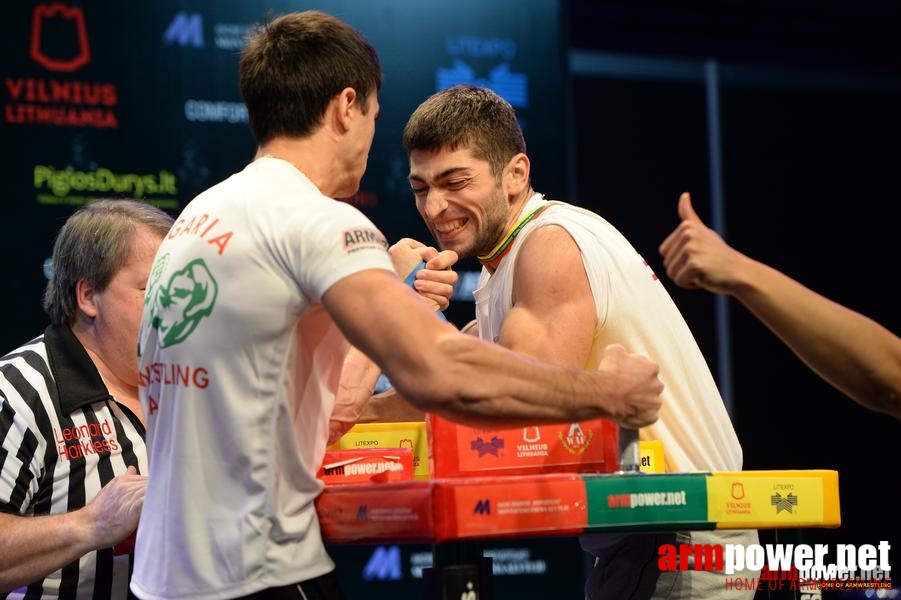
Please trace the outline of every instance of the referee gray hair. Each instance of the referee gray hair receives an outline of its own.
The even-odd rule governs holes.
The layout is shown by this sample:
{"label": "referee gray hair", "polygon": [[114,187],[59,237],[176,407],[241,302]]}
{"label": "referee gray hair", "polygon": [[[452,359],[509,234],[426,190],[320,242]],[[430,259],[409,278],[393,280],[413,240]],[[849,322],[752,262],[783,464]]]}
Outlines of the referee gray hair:
{"label": "referee gray hair", "polygon": [[51,259],[51,274],[43,299],[43,306],[53,324],[61,325],[71,323],[77,313],[76,284],[81,278],[98,291],[104,291],[113,277],[124,265],[130,253],[132,239],[137,228],[142,226],[163,236],[169,232],[174,220],[169,214],[149,204],[135,200],[118,200],[106,199],[93,202],[80,208],[68,218],[56,236]]}

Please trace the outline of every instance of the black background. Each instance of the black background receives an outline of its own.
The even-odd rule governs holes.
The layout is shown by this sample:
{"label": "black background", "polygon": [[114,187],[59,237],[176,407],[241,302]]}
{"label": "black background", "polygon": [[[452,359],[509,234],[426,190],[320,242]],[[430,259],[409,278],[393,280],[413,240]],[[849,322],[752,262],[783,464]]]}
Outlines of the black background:
{"label": "black background", "polygon": [[[890,2],[791,2],[567,2],[572,48],[596,52],[671,59],[699,65],[714,58],[720,71],[720,112],[726,239],[738,249],[781,270],[823,294],[879,321],[894,332],[901,331],[898,288],[893,270],[898,251],[901,134],[898,37],[899,3]],[[900,540],[895,489],[899,421],[862,409],[813,374],[740,304],[729,300],[733,417],[743,446],[746,469],[838,469],[843,523],[839,529],[810,529],[800,532],[804,542],[870,544]],[[626,234],[659,274],[665,273],[656,247],[677,224],[676,203],[680,191],[692,191],[696,210],[711,222],[706,110],[703,82],[633,74],[629,76],[577,76],[573,78],[574,160],[579,201],[593,206]],[[719,370],[712,294],[678,289],[662,278],[684,313],[715,373]],[[766,531],[764,541],[773,541],[774,531]]]}

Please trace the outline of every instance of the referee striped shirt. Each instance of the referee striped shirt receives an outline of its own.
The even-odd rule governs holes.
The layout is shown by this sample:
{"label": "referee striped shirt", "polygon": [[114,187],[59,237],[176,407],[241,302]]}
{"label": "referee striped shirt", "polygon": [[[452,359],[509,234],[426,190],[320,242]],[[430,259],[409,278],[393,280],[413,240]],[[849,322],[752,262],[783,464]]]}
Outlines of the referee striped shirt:
{"label": "referee striped shirt", "polygon": [[[144,427],[134,413],[113,399],[86,351],[68,327],[50,325],[41,336],[0,358],[0,511],[21,516],[62,514],[83,507],[113,478],[134,465],[142,474],[147,472]],[[7,599],[55,598],[66,599],[129,599],[128,585],[133,555],[115,555],[113,549],[103,549],[87,555],[38,581],[6,594]]]}

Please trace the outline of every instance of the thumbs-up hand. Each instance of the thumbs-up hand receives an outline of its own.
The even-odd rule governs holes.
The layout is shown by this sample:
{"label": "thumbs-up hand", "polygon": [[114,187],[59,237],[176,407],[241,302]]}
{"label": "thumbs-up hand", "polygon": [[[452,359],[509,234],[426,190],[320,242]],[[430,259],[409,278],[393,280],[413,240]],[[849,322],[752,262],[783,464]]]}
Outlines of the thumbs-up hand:
{"label": "thumbs-up hand", "polygon": [[730,293],[737,281],[742,262],[747,258],[726,244],[719,234],[705,225],[692,207],[690,194],[686,192],[681,194],[678,206],[678,213],[682,221],[659,247],[667,274],[677,285],[687,288],[703,288],[713,292]]}

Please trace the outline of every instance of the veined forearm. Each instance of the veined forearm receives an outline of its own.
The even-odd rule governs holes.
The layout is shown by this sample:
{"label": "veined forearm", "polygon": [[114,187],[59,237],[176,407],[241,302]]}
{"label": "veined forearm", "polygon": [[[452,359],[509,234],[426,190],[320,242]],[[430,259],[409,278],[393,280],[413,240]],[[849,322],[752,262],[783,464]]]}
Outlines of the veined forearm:
{"label": "veined forearm", "polygon": [[38,580],[78,559],[92,549],[85,538],[84,527],[80,526],[77,515],[73,512],[68,514],[27,517],[4,514],[0,515],[0,592],[5,592]]}
{"label": "veined forearm", "polygon": [[613,417],[616,409],[604,403],[605,392],[584,371],[551,366],[516,354],[499,346],[487,343],[471,336],[449,336],[440,342],[440,352],[445,358],[440,385],[447,388],[429,390],[437,398],[427,410],[457,421],[476,426],[516,426],[552,422],[564,422]]}

